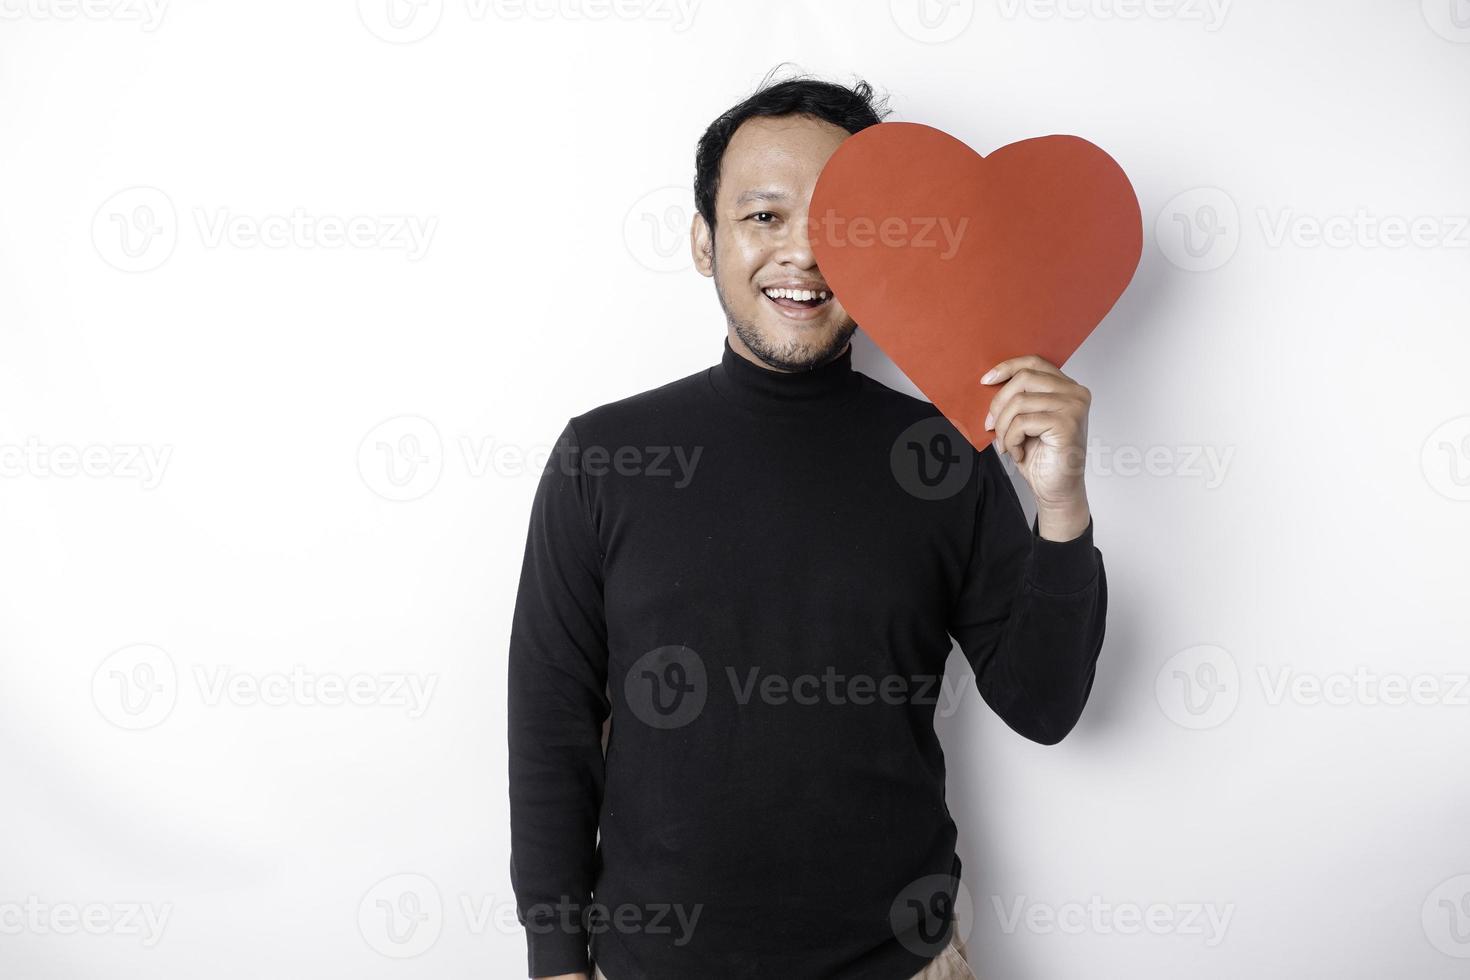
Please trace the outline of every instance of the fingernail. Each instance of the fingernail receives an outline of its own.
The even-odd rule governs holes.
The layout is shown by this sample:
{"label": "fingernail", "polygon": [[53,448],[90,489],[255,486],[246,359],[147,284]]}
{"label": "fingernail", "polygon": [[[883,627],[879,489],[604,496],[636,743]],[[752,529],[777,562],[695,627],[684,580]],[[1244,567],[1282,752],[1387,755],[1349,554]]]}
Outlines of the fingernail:
{"label": "fingernail", "polygon": [[992,429],[994,421],[993,414],[988,413],[984,423],[984,428],[988,430]]}
{"label": "fingernail", "polygon": [[982,378],[982,383],[988,384],[992,382],[996,374],[995,369],[990,369]]}

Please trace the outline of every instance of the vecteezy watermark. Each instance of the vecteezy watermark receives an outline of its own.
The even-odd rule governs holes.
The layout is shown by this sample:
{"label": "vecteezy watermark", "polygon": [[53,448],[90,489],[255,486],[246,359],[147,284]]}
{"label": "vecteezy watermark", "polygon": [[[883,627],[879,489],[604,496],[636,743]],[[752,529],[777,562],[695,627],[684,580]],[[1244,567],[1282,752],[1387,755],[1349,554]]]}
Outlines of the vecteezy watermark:
{"label": "vecteezy watermark", "polygon": [[[460,0],[449,7],[455,15],[476,23],[492,18],[500,22],[537,21],[632,21],[669,23],[674,33],[682,33],[692,26],[700,0]],[[358,14],[363,26],[378,39],[395,44],[407,44],[423,40],[437,29],[445,13],[446,0],[357,0]]]}
{"label": "vecteezy watermark", "polygon": [[951,933],[967,941],[973,932],[975,913],[972,897],[965,883],[951,874],[940,873],[922,876],[904,886],[889,907],[889,923],[893,934],[906,949],[923,957],[934,958],[943,952]]}
{"label": "vecteezy watermark", "polygon": [[1166,259],[1181,269],[1199,272],[1217,269],[1227,263],[1237,250],[1241,236],[1239,211],[1232,197],[1223,190],[1213,187],[1201,187],[1185,191],[1172,197],[1160,210],[1155,223],[1155,241]]}
{"label": "vecteezy watermark", "polygon": [[1007,20],[1015,20],[1023,16],[1035,20],[1154,21],[1175,21],[1201,24],[1206,32],[1216,32],[1223,26],[1233,0],[998,0],[1001,17]]}
{"label": "vecteezy watermark", "polygon": [[419,499],[437,487],[444,465],[443,444],[436,426],[429,420],[419,416],[404,415],[385,420],[369,431],[359,443],[357,458],[359,474],[367,488],[387,500],[403,502]]}
{"label": "vecteezy watermark", "polygon": [[[592,901],[573,902],[569,897],[528,906],[523,917],[514,896],[501,901],[492,896],[460,894],[446,901],[438,884],[427,875],[405,872],[387,876],[372,885],[359,901],[357,912],[359,934],[370,948],[388,959],[412,958],[429,950],[450,926],[463,928],[469,935],[482,935],[492,931],[509,937],[530,931],[544,933],[563,929],[575,934],[612,932],[623,933],[643,932],[667,937],[675,947],[689,943],[705,906],[672,902],[624,903],[614,904]],[[453,919],[456,908],[463,922]]]}
{"label": "vecteezy watermark", "polygon": [[[1391,249],[1470,249],[1470,215],[1378,214],[1362,207],[1331,214],[1305,213],[1291,207],[1272,208],[1258,207],[1255,211],[1262,243],[1268,248]],[[1180,193],[1164,205],[1155,221],[1155,239],[1163,255],[1173,264],[1188,271],[1210,271],[1222,267],[1239,249],[1244,228],[1235,199],[1217,187],[1200,187]]]}
{"label": "vecteezy watermark", "polygon": [[1095,894],[1084,901],[1047,902],[1029,901],[1022,895],[1007,901],[994,894],[991,899],[1002,932],[1008,935],[1021,931],[1039,935],[1067,934],[1134,935],[1145,932],[1155,935],[1172,935],[1201,938],[1204,946],[1213,948],[1223,942],[1235,909],[1235,904],[1154,902],[1146,904],[1128,901],[1110,902]]}
{"label": "vecteezy watermark", "polygon": [[128,443],[79,445],[67,443],[44,443],[35,436],[28,436],[23,443],[0,443],[0,478],[70,478],[81,476],[96,479],[106,478],[136,480],[144,491],[154,489],[161,483],[173,450],[173,445],[158,446]]}
{"label": "vecteezy watermark", "polygon": [[383,956],[396,959],[411,958],[424,953],[436,943],[444,927],[444,912],[440,892],[433,881],[421,874],[403,873],[384,878],[368,889],[359,902],[357,919],[359,932],[369,947]]}
{"label": "vecteezy watermark", "polygon": [[735,705],[801,706],[934,705],[939,716],[950,717],[966,697],[979,691],[972,672],[966,672],[954,681],[943,673],[924,674],[845,672],[830,663],[821,671],[790,674],[756,665],[743,670],[727,665],[722,674],[712,678],[700,653],[683,644],[672,644],[651,649],[631,665],[623,679],[623,694],[634,716],[651,727],[666,730],[684,727],[699,718],[713,693],[713,680],[722,678],[729,689],[718,692]]}
{"label": "vecteezy watermark", "polygon": [[1431,29],[1442,38],[1457,43],[1470,43],[1470,0],[1421,0],[1421,7],[1424,19]]}
{"label": "vecteezy watermark", "polygon": [[[420,719],[428,709],[439,680],[438,675],[391,671],[359,672],[348,674],[310,670],[299,663],[284,671],[247,672],[225,664],[193,664],[190,675],[202,707],[269,708],[323,708],[338,707],[399,709],[410,719]],[[170,654],[153,644],[134,644],[110,653],[94,672],[91,684],[93,704],[104,719],[125,730],[142,730],[156,727],[170,716],[180,697],[179,673]]]}
{"label": "vecteezy watermark", "polygon": [[623,237],[625,248],[638,264],[652,272],[683,272],[692,267],[690,235],[695,208],[692,189],[688,187],[669,185],[649,191],[633,202],[623,218]]}
{"label": "vecteezy watermark", "polygon": [[41,936],[86,934],[96,936],[110,935],[138,938],[144,948],[153,948],[160,942],[174,907],[172,903],[157,904],[132,902],[43,902],[37,895],[29,895],[22,901],[0,900],[0,935],[8,936],[29,935]]}
{"label": "vecteezy watermark", "polygon": [[1470,501],[1470,415],[1462,415],[1443,422],[1430,433],[1421,447],[1421,470],[1426,481],[1433,490],[1448,499],[1456,501]]}
{"label": "vecteezy watermark", "polygon": [[1459,874],[1442,881],[1429,892],[1421,906],[1421,923],[1426,938],[1437,951],[1454,958],[1470,958],[1470,874]]}
{"label": "vecteezy watermark", "polygon": [[975,0],[889,0],[890,17],[901,32],[920,43],[937,44],[952,40],[964,32],[973,20],[975,9]]}
{"label": "vecteezy watermark", "polygon": [[459,436],[449,453],[435,423],[421,416],[405,415],[384,420],[369,431],[358,444],[357,461],[359,475],[367,489],[387,500],[401,502],[423,498],[437,486],[449,459],[470,478],[539,476],[554,465],[564,474],[635,476],[667,481],[675,489],[685,489],[692,481],[705,447],[663,444],[606,446],[588,444],[576,452],[560,452],[551,444],[522,445],[484,437]]}
{"label": "vecteezy watermark", "polygon": [[975,689],[972,673],[968,681],[953,682],[944,674],[891,674],[843,673],[830,664],[819,674],[807,672],[790,676],[755,666],[741,672],[730,666],[724,669],[735,703],[744,706],[756,700],[766,705],[867,705],[877,703],[889,705],[935,705],[943,718],[951,715],[966,692]]}
{"label": "vecteezy watermark", "polygon": [[105,719],[122,729],[141,730],[156,726],[166,719],[173,710],[178,698],[178,674],[172,659],[167,652],[152,644],[135,644],[115,651],[105,658],[94,672],[92,679],[92,697],[94,705]]}
{"label": "vecteezy watermark", "polygon": [[308,670],[304,665],[296,664],[286,671],[254,672],[239,671],[228,665],[197,665],[193,666],[193,676],[203,704],[208,707],[227,705],[238,707],[384,707],[402,709],[410,720],[421,718],[427,710],[439,680],[439,675],[389,671],[345,674]]}
{"label": "vecteezy watermark", "polygon": [[1256,210],[1266,246],[1274,249],[1289,245],[1300,248],[1326,247],[1331,248],[1396,249],[1410,247],[1425,249],[1439,248],[1470,249],[1470,215],[1447,216],[1425,215],[1376,215],[1360,207],[1351,213],[1323,216],[1297,213],[1293,208],[1281,208],[1274,213],[1264,207]]}
{"label": "vecteezy watermark", "polygon": [[[1470,673],[1382,671],[1362,663],[1349,669],[1320,672],[1298,670],[1289,664],[1257,664],[1255,671],[1261,705],[1272,709],[1284,706],[1311,708],[1324,706],[1349,708],[1438,707],[1470,707]],[[1217,727],[1231,718],[1245,691],[1235,658],[1222,647],[1208,644],[1183,649],[1169,658],[1155,676],[1156,699],[1165,716],[1182,727],[1199,730]]]}
{"label": "vecteezy watermark", "polygon": [[136,23],[143,32],[152,32],[161,25],[169,0],[0,0],[0,21],[110,21],[122,23]]}
{"label": "vecteezy watermark", "polygon": [[[968,484],[975,467],[976,455],[968,441],[946,417],[937,414],[919,419],[901,430],[891,443],[889,461],[890,471],[898,485],[908,494],[922,500],[942,500],[954,496]],[[975,369],[977,376],[989,367],[977,365]]]}
{"label": "vecteezy watermark", "polygon": [[1136,446],[1132,445],[1110,446],[1095,438],[1089,438],[1087,452],[1087,472],[1097,476],[1130,478],[1138,476],[1199,480],[1206,490],[1218,489],[1223,483],[1237,447],[1196,444]]}
{"label": "vecteezy watermark", "polygon": [[1203,643],[1175,653],[1160,668],[1155,677],[1155,698],[1166,717],[1182,727],[1197,730],[1217,727],[1232,716],[1239,702],[1241,685],[1238,666],[1233,656],[1221,646]]}
{"label": "vecteezy watermark", "polygon": [[668,937],[668,942],[677,947],[686,946],[690,941],[704,908],[703,903],[688,905],[681,903],[621,903],[614,905],[596,901],[574,901],[563,895],[556,903],[536,903],[526,907],[524,927],[527,933],[544,935],[559,932],[569,935],[594,934],[613,932],[621,934],[643,933]]}
{"label": "vecteezy watermark", "polygon": [[[961,491],[970,481],[977,457],[971,445],[945,417],[936,415],[914,422],[899,433],[890,446],[890,470],[896,482],[910,495],[926,500],[944,500]],[[1100,478],[1132,478],[1142,476],[1153,478],[1198,480],[1207,491],[1219,488],[1224,482],[1237,447],[1200,444],[1111,445],[1092,435],[1086,446],[1085,472]],[[977,376],[985,366],[976,366]]]}
{"label": "vecteezy watermark", "polygon": [[951,260],[958,252],[970,219],[966,216],[931,215],[927,216],[869,215],[842,216],[829,209],[824,215],[806,217],[808,238],[820,236],[822,242],[831,249],[846,248],[865,249],[877,247],[908,250],[914,249],[937,250],[937,259]]}
{"label": "vecteezy watermark", "polygon": [[695,651],[682,644],[660,646],[645,653],[630,667],[624,678],[624,695],[635,717],[651,727],[663,730],[684,727],[700,716],[709,694],[709,681],[703,658]]}
{"label": "vecteezy watermark", "polygon": [[[402,252],[409,261],[419,261],[427,253],[438,225],[438,217],[407,214],[317,214],[299,206],[282,213],[243,213],[227,207],[195,207],[189,210],[198,245],[204,249],[339,250]],[[124,272],[147,272],[162,266],[174,252],[182,233],[177,211],[170,196],[156,187],[134,186],[115,193],[99,206],[92,220],[92,239],[97,253],[106,263]]]}
{"label": "vecteezy watermark", "polygon": [[1009,21],[1025,16],[1036,21],[1175,21],[1204,25],[1205,31],[1214,32],[1225,26],[1225,18],[1229,13],[1231,0],[1000,0],[1001,16]]}
{"label": "vecteezy watermark", "polygon": [[1266,703],[1271,706],[1290,704],[1301,706],[1470,706],[1470,673],[1417,673],[1383,672],[1359,663],[1350,671],[1315,673],[1296,670],[1287,664],[1274,670],[1268,665],[1258,665],[1257,672]]}

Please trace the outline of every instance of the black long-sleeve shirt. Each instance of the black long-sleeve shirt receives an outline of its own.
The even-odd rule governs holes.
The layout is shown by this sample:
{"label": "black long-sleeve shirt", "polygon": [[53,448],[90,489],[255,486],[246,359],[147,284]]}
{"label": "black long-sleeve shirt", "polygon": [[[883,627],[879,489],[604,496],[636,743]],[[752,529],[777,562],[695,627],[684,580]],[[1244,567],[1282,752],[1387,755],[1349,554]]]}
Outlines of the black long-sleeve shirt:
{"label": "black long-sleeve shirt", "polygon": [[930,403],[893,390],[852,369],[851,350],[812,371],[777,373],[736,355],[727,339],[718,365],[571,418],[560,435],[534,496],[510,640],[508,676],[511,874],[534,977],[589,969],[589,953],[612,980],[905,980],[949,942],[954,888],[961,871],[945,794],[945,760],[932,722],[952,638],[958,642],[985,702],[1018,734],[1051,745],[1073,729],[1088,698],[1104,633],[1106,581],[1091,526],[1070,542],[1048,541],[1030,524],[992,445],[978,453]]}

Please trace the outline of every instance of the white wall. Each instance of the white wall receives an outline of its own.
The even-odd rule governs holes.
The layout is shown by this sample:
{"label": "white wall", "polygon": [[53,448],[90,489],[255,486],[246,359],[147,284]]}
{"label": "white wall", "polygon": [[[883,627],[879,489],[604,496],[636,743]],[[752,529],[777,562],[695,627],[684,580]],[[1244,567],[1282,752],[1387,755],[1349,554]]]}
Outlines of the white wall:
{"label": "white wall", "polygon": [[[941,721],[975,920],[971,946],[984,979],[1464,976],[1470,952],[1466,531],[1470,531],[1470,355],[1466,92],[1470,76],[1470,5],[1463,0],[1154,1],[1136,18],[1125,0],[935,0],[924,29],[910,0],[856,4],[632,0],[601,20],[550,1],[429,0],[396,29],[384,4],[109,0],[0,0],[0,727],[4,833],[0,838],[0,973],[11,977],[418,978],[523,976],[524,953],[509,886],[503,683],[509,617],[537,461],[567,416],[715,363],[724,325],[712,288],[686,261],[694,142],[706,124],[783,59],[842,82],[861,75],[892,95],[895,118],[933,123],[985,152],[1027,136],[1075,132],[1108,149],[1136,182],[1149,240],[1134,285],[1066,369],[1092,389],[1090,498],[1112,590],[1107,642],[1087,715],[1062,745],[1041,748],[1014,736],[975,698]],[[330,705],[287,682],[295,671],[316,682],[362,678],[368,703]],[[388,933],[378,902],[420,895],[427,917],[410,939]],[[324,248],[321,224],[358,217],[363,243]],[[1191,259],[1181,229],[1203,232],[1210,206],[1227,233]],[[858,369],[904,386],[882,354],[860,336]],[[127,254],[116,220],[149,218],[158,233]],[[1385,247],[1379,235],[1417,217],[1427,244]],[[300,227],[268,246],[247,237],[299,209]],[[94,475],[69,474],[67,453],[86,450]],[[1308,237],[1323,226],[1349,233],[1338,247]],[[1154,915],[1160,934],[1130,924],[1129,909]]]}

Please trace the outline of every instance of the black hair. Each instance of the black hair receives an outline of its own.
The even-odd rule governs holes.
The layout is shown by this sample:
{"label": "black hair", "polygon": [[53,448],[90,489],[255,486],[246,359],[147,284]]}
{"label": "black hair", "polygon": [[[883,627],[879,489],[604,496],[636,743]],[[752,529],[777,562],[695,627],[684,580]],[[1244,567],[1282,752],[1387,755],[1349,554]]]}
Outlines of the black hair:
{"label": "black hair", "polygon": [[886,96],[874,101],[872,87],[861,79],[851,88],[802,75],[772,84],[771,77],[783,66],[779,65],[768,73],[752,95],[719,116],[706,130],[697,143],[694,192],[696,208],[712,231],[716,225],[714,204],[717,194],[723,157],[733,135],[741,124],[752,117],[764,116],[808,115],[855,133],[879,122],[889,113]]}

